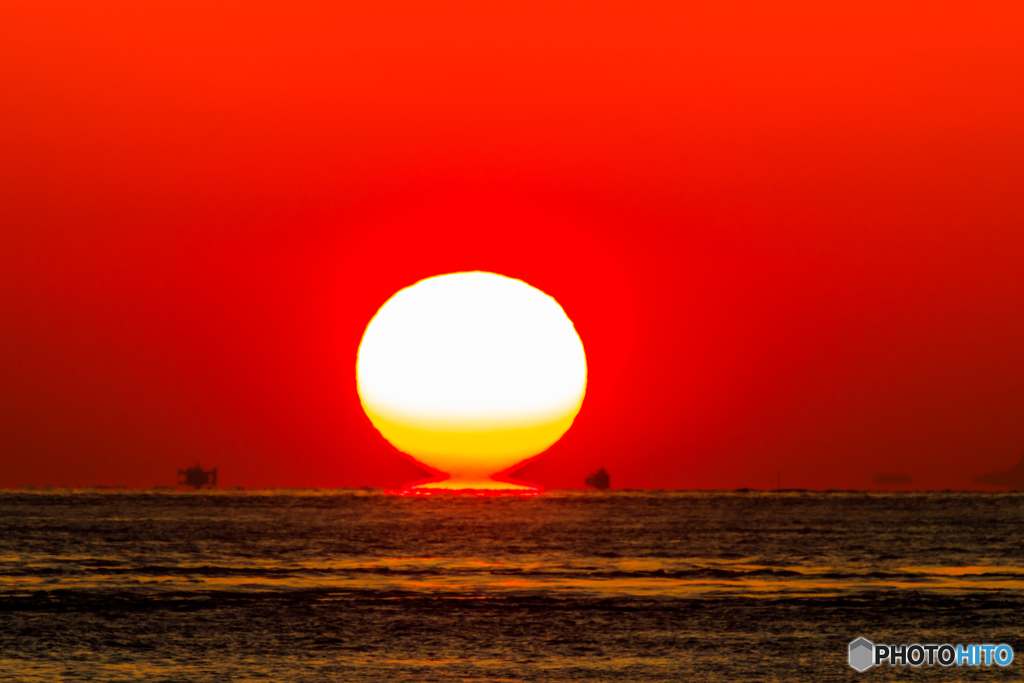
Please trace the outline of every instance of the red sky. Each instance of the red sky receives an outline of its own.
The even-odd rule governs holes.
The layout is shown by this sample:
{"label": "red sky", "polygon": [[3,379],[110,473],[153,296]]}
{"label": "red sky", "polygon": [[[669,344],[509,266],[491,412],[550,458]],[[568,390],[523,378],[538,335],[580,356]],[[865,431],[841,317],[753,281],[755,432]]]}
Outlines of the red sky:
{"label": "red sky", "polygon": [[432,274],[480,268],[522,278],[558,298],[578,326],[591,365],[589,394],[574,429],[522,476],[550,487],[579,486],[591,467],[605,463],[617,488],[774,488],[779,471],[783,487],[871,489],[880,473],[910,475],[913,488],[969,488],[978,474],[1011,467],[1024,453],[1024,8],[1017,2],[516,2],[502,7],[480,2],[59,2],[7,0],[0,13],[0,485],[173,485],[177,468],[199,460],[230,486],[394,486],[421,476],[374,433],[354,394],[354,354],[367,320],[394,291]]}

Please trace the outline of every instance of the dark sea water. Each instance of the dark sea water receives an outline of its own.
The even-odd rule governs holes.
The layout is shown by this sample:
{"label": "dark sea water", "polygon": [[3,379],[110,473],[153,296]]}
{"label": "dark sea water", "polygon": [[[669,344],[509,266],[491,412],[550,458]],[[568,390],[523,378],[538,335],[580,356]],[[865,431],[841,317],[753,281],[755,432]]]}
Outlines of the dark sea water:
{"label": "dark sea water", "polygon": [[[215,491],[209,492],[56,490],[0,492],[0,679],[24,681],[715,681],[1020,680],[1024,658],[1024,494],[968,494],[553,492],[536,498],[394,497],[375,491]],[[847,665],[847,643],[859,635],[881,643],[1009,643],[1018,655],[1010,667],[875,668],[859,674]]]}

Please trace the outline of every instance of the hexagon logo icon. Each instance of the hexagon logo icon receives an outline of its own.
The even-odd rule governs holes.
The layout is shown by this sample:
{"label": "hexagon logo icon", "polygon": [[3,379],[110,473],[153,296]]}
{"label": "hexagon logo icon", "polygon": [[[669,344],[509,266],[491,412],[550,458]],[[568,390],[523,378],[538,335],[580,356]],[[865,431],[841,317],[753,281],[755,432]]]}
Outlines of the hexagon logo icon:
{"label": "hexagon logo icon", "polygon": [[872,642],[862,637],[860,637],[849,643],[849,662],[850,666],[860,672],[865,671],[873,665],[874,653],[874,646]]}

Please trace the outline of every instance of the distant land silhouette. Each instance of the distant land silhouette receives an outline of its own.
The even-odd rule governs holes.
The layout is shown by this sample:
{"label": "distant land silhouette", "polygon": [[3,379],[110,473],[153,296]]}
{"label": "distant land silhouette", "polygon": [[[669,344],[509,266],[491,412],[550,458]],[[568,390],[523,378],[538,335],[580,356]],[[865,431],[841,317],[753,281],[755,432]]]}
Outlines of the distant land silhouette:
{"label": "distant land silhouette", "polygon": [[912,484],[912,476],[906,474],[890,473],[880,473],[875,475],[872,479],[874,483],[882,485],[900,486]]}
{"label": "distant land silhouette", "polygon": [[1024,489],[1024,456],[1017,463],[1007,470],[997,471],[983,474],[971,480],[975,483],[991,486],[1016,489]]}

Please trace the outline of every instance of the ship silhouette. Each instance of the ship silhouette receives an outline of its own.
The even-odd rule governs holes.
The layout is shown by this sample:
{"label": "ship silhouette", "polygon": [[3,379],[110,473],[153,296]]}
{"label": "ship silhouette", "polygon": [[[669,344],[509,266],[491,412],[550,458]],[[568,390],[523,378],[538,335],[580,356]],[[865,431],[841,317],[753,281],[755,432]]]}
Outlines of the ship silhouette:
{"label": "ship silhouette", "polygon": [[204,471],[198,462],[195,467],[191,467],[183,470],[178,469],[178,485],[193,486],[198,489],[208,485],[215,487],[217,484],[217,469],[215,468],[209,471]]}
{"label": "ship silhouette", "polygon": [[602,491],[607,490],[610,486],[610,475],[603,466],[586,478],[584,482],[586,486],[589,486],[598,489]]}

